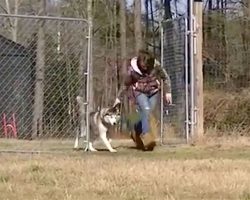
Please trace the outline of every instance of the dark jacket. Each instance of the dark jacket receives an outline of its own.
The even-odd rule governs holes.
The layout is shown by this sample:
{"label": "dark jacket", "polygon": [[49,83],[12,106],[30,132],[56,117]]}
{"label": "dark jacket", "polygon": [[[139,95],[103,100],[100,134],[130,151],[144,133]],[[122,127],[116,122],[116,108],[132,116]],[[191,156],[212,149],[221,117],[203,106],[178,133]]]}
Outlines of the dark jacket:
{"label": "dark jacket", "polygon": [[170,78],[165,69],[162,68],[159,62],[155,60],[154,65],[151,71],[147,73],[142,73],[136,66],[135,61],[133,64],[133,59],[137,59],[135,58],[134,57],[129,63],[129,71],[125,79],[124,85],[121,87],[118,93],[118,97],[121,101],[126,92],[129,97],[135,97],[140,94],[143,93],[149,96],[154,94],[158,92],[161,88],[160,87],[160,82],[162,79],[164,84],[163,87],[164,93],[171,93],[171,83]]}

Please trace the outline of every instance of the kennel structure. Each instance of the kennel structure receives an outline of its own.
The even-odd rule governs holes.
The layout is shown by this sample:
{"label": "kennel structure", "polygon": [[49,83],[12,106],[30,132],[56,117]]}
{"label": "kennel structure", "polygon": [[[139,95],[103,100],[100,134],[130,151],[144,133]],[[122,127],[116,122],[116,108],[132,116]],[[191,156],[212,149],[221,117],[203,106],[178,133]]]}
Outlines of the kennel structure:
{"label": "kennel structure", "polygon": [[166,20],[162,21],[161,28],[161,61],[163,64],[163,66],[168,73],[170,77],[172,89],[172,99],[173,103],[172,105],[168,105],[161,102],[162,106],[161,115],[161,139],[162,144],[174,143],[179,144],[186,143],[189,132],[189,125],[188,123],[189,97],[188,91],[190,79],[189,81],[190,70],[187,64],[188,53],[187,34],[187,19],[182,17],[171,20]]}
{"label": "kennel structure", "polygon": [[25,47],[1,35],[0,36],[0,99],[0,103],[1,131],[1,137],[8,137],[15,136],[15,128],[16,130],[16,136],[21,139],[22,138],[26,138],[31,135],[33,115],[33,105],[34,81],[35,79],[34,74],[35,66],[34,61],[34,57],[31,51]]}

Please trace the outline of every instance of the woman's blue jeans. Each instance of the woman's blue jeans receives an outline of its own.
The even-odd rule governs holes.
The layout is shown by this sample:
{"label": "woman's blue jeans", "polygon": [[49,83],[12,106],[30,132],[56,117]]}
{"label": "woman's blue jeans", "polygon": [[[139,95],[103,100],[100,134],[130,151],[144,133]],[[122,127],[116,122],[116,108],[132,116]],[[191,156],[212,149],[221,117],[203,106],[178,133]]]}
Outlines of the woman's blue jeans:
{"label": "woman's blue jeans", "polygon": [[158,98],[158,93],[157,93],[150,97],[145,94],[142,93],[136,97],[136,102],[138,107],[138,111],[140,116],[140,120],[135,126],[135,131],[138,133],[146,134],[147,133],[150,131],[150,121],[149,123],[151,113],[154,109],[156,105]]}

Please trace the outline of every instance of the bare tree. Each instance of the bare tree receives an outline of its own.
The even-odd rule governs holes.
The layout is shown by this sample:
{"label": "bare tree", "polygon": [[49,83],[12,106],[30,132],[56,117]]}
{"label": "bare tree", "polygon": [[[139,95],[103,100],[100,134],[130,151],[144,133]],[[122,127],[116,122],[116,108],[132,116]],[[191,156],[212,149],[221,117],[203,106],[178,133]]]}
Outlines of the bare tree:
{"label": "bare tree", "polygon": [[169,0],[164,0],[164,10],[165,14],[164,18],[167,19],[172,19],[171,3],[171,1]]}
{"label": "bare tree", "polygon": [[250,38],[249,33],[250,35],[249,26],[250,8],[250,0],[243,0],[243,10],[244,16],[241,36],[242,40],[244,55],[242,61],[242,65],[244,68],[244,70],[249,77],[249,60],[250,60],[248,55],[250,42]]}
{"label": "bare tree", "polygon": [[[14,1],[14,5],[11,4],[10,0],[5,0],[5,7],[1,5],[0,6],[3,11],[7,14],[15,14],[16,15],[18,14],[19,6],[20,6],[21,0],[16,0]],[[18,22],[18,18],[14,17],[16,18],[8,18],[9,25],[11,34],[12,34],[12,40],[16,42],[17,40],[17,30]],[[12,9],[12,5],[14,8],[14,12],[12,13],[11,11]]]}
{"label": "bare tree", "polygon": [[142,49],[142,36],[141,19],[141,0],[134,0],[134,26],[135,42],[135,49],[137,53],[141,47]]}
{"label": "bare tree", "polygon": [[[43,126],[42,128],[43,123],[43,119],[44,101],[44,81],[45,61],[45,39],[44,26],[45,20],[40,20],[39,23],[37,38],[37,41],[36,70],[35,93],[34,102],[33,124],[32,131],[32,139],[35,139],[38,135],[39,134],[41,135],[43,131]],[[46,14],[46,0],[42,0],[40,1],[41,5],[41,9],[40,13],[44,15]]]}
{"label": "bare tree", "polygon": [[[146,13],[145,14],[146,26],[146,30],[144,31],[146,31],[145,35],[145,39],[147,39],[149,30],[149,15],[148,17],[149,13],[149,9],[148,2],[149,4],[148,0],[145,0],[144,4],[145,2],[145,9]],[[148,48],[148,47],[149,46],[145,47]]]}
{"label": "bare tree", "polygon": [[151,21],[152,25],[151,23],[152,27],[152,31],[153,43],[153,51],[155,55],[155,46],[156,44],[155,39],[155,35],[154,20],[154,16],[153,7],[152,0],[148,1],[150,2],[150,7]]}
{"label": "bare tree", "polygon": [[[122,86],[124,82],[124,78],[127,72],[127,59],[126,61],[127,51],[126,30],[126,0],[119,0],[120,11],[119,15],[120,19],[120,31],[121,37],[120,35],[121,56],[121,68]],[[126,99],[124,102],[124,108],[125,113],[128,112],[128,102]]]}
{"label": "bare tree", "polygon": [[208,14],[209,12],[208,17],[208,24],[209,24],[207,36],[210,40],[211,36],[212,28],[211,30],[212,19],[211,14],[212,16],[213,2],[212,0],[208,0]]}
{"label": "bare tree", "polygon": [[122,75],[124,76],[127,72],[126,53],[127,55],[126,46],[126,0],[119,0],[120,6],[120,35],[121,33],[120,41],[121,51],[122,69]]}

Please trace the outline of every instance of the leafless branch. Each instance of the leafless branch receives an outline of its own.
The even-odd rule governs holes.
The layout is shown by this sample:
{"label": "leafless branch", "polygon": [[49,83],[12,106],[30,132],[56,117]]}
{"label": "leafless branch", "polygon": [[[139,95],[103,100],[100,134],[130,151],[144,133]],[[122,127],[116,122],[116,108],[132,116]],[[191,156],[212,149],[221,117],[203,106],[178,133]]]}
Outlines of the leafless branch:
{"label": "leafless branch", "polygon": [[7,14],[8,14],[8,12],[4,6],[0,4],[0,8]]}

